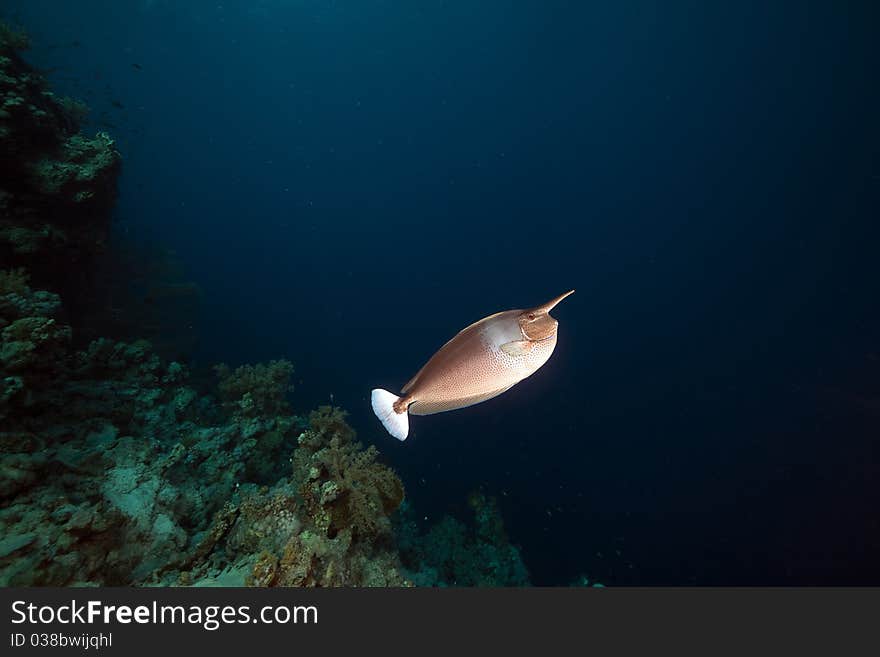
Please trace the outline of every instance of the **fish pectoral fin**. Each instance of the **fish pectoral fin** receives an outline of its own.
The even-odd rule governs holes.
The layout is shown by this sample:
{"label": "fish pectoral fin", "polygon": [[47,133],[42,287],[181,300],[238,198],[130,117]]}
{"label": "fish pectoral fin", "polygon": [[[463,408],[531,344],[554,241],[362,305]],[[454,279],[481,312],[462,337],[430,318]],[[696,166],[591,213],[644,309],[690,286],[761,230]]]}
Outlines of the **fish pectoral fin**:
{"label": "fish pectoral fin", "polygon": [[518,341],[511,341],[500,346],[501,350],[508,355],[514,357],[526,355],[534,348],[534,342],[527,340],[522,340]]}

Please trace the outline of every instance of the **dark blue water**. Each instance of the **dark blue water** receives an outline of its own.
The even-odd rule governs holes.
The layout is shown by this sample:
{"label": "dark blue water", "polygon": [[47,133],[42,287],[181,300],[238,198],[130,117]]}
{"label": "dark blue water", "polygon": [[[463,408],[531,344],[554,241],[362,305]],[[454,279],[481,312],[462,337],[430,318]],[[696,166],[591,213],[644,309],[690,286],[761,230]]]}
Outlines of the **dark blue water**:
{"label": "dark blue water", "polygon": [[[116,229],[127,240],[172,248],[203,293],[194,364],[289,358],[296,365],[294,405],[302,411],[331,399],[350,410],[354,426],[401,474],[420,517],[466,512],[466,493],[478,488],[498,497],[513,541],[521,545],[534,583],[565,584],[581,573],[609,584],[880,584],[878,496],[880,419],[880,88],[877,84],[880,14],[873,3],[569,2],[172,0],[3,0],[2,13],[26,25],[35,43],[28,59],[47,68],[56,90],[85,98],[92,107],[90,130],[105,129],[117,137],[125,159]],[[384,433],[368,407],[371,387],[399,388],[441,344],[462,327],[495,311],[538,304],[572,287],[578,292],[553,311],[561,323],[557,352],[540,372],[498,399],[458,412],[411,420],[411,437],[402,445]]]}

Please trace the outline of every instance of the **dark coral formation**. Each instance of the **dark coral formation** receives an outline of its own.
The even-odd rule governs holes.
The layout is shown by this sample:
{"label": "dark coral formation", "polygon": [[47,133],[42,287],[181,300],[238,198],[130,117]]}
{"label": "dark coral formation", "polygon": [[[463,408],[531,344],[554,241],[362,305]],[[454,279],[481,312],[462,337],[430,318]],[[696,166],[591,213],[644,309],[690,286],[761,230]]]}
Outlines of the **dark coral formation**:
{"label": "dark coral formation", "polygon": [[27,44],[23,36],[5,27],[0,30],[0,149],[5,154],[0,163],[0,260],[8,266],[26,266],[41,285],[51,282],[58,284],[60,270],[69,275],[83,269],[105,247],[109,231],[109,221],[121,159],[112,138],[104,132],[88,138],[78,132],[84,106],[68,99],[59,99],[48,88],[45,80],[22,60],[17,49]]}
{"label": "dark coral formation", "polygon": [[244,365],[232,370],[225,364],[216,365],[215,370],[219,378],[218,390],[225,407],[236,415],[244,417],[256,417],[267,414],[271,415],[290,410],[285,396],[291,389],[289,381],[293,371],[293,365],[287,360],[275,360],[266,364]]}
{"label": "dark coral formation", "polygon": [[476,491],[469,497],[469,505],[474,513],[475,524],[472,529],[451,516],[445,516],[423,535],[418,530],[411,510],[402,516],[398,532],[400,551],[407,575],[415,584],[423,586],[471,586],[492,587],[529,585],[529,575],[518,548],[510,543],[495,499]]}
{"label": "dark coral formation", "polygon": [[248,485],[240,490],[232,502],[219,513],[204,539],[174,572],[181,583],[217,583],[268,586],[399,586],[408,584],[401,573],[401,563],[393,542],[391,516],[403,499],[403,485],[391,469],[377,462],[375,448],[365,449],[354,441],[355,433],[345,421],[345,413],[337,408],[323,407],[310,415],[309,426],[298,436],[299,445],[293,453],[291,472],[271,488]]}
{"label": "dark coral formation", "polygon": [[[266,364],[216,367],[218,382],[214,390],[197,388],[183,362],[157,356],[151,344],[126,330],[124,340],[99,337],[69,306],[77,295],[97,297],[94,278],[106,243],[120,157],[108,135],[86,138],[77,129],[84,108],[74,101],[57,99],[15,51],[27,39],[0,25],[0,218],[0,496],[0,585],[149,584],[324,586],[485,585],[522,584],[528,580],[517,550],[508,542],[493,500],[475,496],[476,532],[449,518],[422,536],[411,522],[395,520],[404,501],[404,485],[394,471],[380,462],[376,448],[360,445],[341,408],[321,407],[304,419],[293,414],[289,403],[292,364],[282,359]],[[161,289],[145,286],[147,296],[192,299],[199,290],[166,282]],[[115,302],[123,305],[121,286],[113,286]]]}

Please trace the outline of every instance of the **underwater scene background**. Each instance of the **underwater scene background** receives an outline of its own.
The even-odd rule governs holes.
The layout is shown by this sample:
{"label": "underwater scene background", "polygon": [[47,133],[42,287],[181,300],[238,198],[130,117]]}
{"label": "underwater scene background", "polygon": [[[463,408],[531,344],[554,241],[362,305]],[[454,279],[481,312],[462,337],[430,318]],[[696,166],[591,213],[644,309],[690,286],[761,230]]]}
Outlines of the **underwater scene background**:
{"label": "underwater scene background", "polygon": [[[530,2],[287,0],[2,0],[0,42],[0,336],[0,584],[510,585],[880,585],[880,522],[877,515],[880,423],[880,101],[877,3]],[[369,408],[371,388],[399,389],[435,350],[465,325],[499,310],[535,306],[573,287],[578,291],[556,308],[560,342],[540,371],[497,399],[464,410],[412,419],[406,443],[388,436]]]}

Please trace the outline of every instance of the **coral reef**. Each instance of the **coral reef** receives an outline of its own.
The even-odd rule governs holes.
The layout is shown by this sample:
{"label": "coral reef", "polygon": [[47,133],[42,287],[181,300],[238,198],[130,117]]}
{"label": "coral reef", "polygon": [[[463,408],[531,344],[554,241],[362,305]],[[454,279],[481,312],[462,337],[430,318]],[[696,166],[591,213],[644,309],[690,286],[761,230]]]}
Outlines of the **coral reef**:
{"label": "coral reef", "polygon": [[275,414],[289,410],[289,406],[286,400],[286,394],[290,389],[289,379],[293,372],[293,365],[287,360],[275,360],[266,364],[244,365],[232,371],[226,364],[216,364],[215,369],[219,379],[218,390],[225,406],[233,411],[236,415],[244,417],[255,417],[267,414]]}
{"label": "coral reef", "polygon": [[291,446],[295,440],[295,417],[228,417],[216,402],[185,385],[187,370],[177,362],[161,363],[145,341],[128,344],[101,339],[78,351],[69,346],[70,328],[51,319],[60,304],[57,295],[31,291],[18,273],[6,272],[0,279],[10,291],[0,297],[0,365],[2,429],[0,433],[0,529],[7,538],[0,553],[0,584],[136,583],[167,564],[184,558],[217,512],[243,482],[254,481],[275,468],[286,437]]}
{"label": "coral reef", "polygon": [[[88,138],[77,132],[85,107],[73,100],[57,99],[15,50],[28,44],[25,36],[0,24],[0,229],[0,483],[0,585],[152,585],[156,584],[294,586],[520,585],[529,581],[517,549],[508,542],[495,501],[479,493],[472,498],[474,530],[449,517],[422,535],[412,520],[400,477],[380,461],[377,448],[360,444],[342,409],[324,405],[304,418],[293,414],[289,401],[292,364],[286,360],[236,367],[217,365],[217,386],[197,386],[183,361],[160,357],[136,330],[145,326],[141,316],[124,330],[125,340],[102,337],[74,308],[81,297],[109,298],[96,294],[97,255],[105,248],[120,156],[108,134]],[[162,286],[150,285],[141,280],[147,299],[181,298],[187,303],[199,294],[197,286],[164,275]],[[105,314],[125,305],[122,286],[114,283]],[[166,258],[149,260],[167,270]]]}
{"label": "coral reef", "polygon": [[325,407],[312,413],[307,423],[291,414],[285,398],[291,365],[283,361],[239,368],[236,375],[221,369],[222,403],[187,386],[188,372],[179,362],[162,363],[145,341],[125,343],[100,338],[79,351],[70,345],[70,328],[54,319],[61,303],[57,295],[30,289],[25,272],[16,270],[0,273],[0,374],[3,385],[0,397],[0,482],[0,585],[128,584],[154,582],[195,582],[238,568],[241,583],[291,585],[403,585],[400,566],[391,538],[391,515],[403,499],[403,485],[391,470],[378,462],[375,448],[363,449],[340,409]]}
{"label": "coral reef", "polygon": [[448,514],[422,534],[418,529],[413,510],[407,507],[401,515],[397,531],[399,548],[406,576],[418,586],[479,586],[483,587],[528,586],[530,582],[528,572],[518,548],[510,543],[495,499],[477,491],[468,498],[469,505],[475,515],[472,529]]}
{"label": "coral reef", "polygon": [[401,586],[409,584],[401,574],[401,564],[391,536],[391,516],[403,500],[403,485],[393,471],[377,462],[375,448],[364,449],[355,439],[355,433],[345,420],[345,413],[339,408],[323,407],[310,414],[309,426],[299,435],[298,446],[293,453],[291,473],[271,488],[248,485],[218,514],[212,526],[190,556],[171,572],[179,583],[231,582],[262,586]]}
{"label": "coral reef", "polygon": [[4,23],[0,20],[0,49],[25,50],[30,47],[30,39],[27,33],[23,30]]}
{"label": "coral reef", "polygon": [[373,540],[380,536],[386,536],[391,532],[390,514],[399,507],[404,497],[403,484],[392,470],[376,461],[378,451],[372,446],[364,450],[360,444],[354,442],[354,432],[345,422],[345,414],[340,409],[324,406],[310,414],[310,430],[300,436],[299,447],[294,456],[295,475],[305,507],[320,533],[333,537],[342,532],[348,531],[357,539]]}
{"label": "coral reef", "polygon": [[146,555],[158,563],[185,543],[186,534],[174,521],[201,491],[173,489],[153,475],[168,465],[164,444],[184,432],[195,393],[177,385],[183,373],[177,364],[162,365],[145,343],[127,345],[106,340],[93,343],[86,351],[75,351],[70,345],[70,327],[54,319],[61,302],[56,294],[31,290],[21,278],[6,272],[0,279],[7,282],[0,295],[0,374],[3,385],[0,400],[0,482],[0,528],[6,539],[0,552],[0,584],[128,583],[151,568]]}
{"label": "coral reef", "polygon": [[0,163],[0,261],[6,266],[26,266],[39,285],[56,288],[68,298],[88,274],[92,259],[105,248],[109,232],[110,212],[114,199],[121,158],[112,138],[104,132],[89,138],[79,133],[79,123],[83,115],[83,104],[57,97],[48,88],[45,80],[24,61],[18,51],[28,45],[26,36],[0,24],[0,149],[5,154]]}

